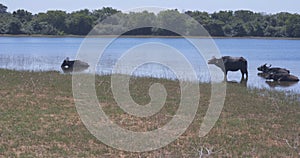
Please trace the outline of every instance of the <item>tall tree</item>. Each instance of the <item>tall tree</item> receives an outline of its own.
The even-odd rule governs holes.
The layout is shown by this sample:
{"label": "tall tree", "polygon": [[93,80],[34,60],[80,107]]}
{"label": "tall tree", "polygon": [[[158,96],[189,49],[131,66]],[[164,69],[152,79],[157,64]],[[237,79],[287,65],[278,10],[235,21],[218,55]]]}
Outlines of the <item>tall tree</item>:
{"label": "tall tree", "polygon": [[67,28],[66,32],[70,34],[81,35],[86,35],[90,32],[93,27],[93,19],[91,15],[91,14],[88,9],[84,9],[86,10],[82,10],[75,12],[71,13],[67,21]]}
{"label": "tall tree", "polygon": [[294,15],[290,15],[286,22],[286,30],[287,34],[291,37],[300,37],[300,16],[297,14],[292,14]]}
{"label": "tall tree", "polygon": [[247,34],[247,33],[243,24],[244,23],[237,23],[233,28],[233,36],[242,37],[242,36],[246,36]]}
{"label": "tall tree", "polygon": [[21,30],[21,26],[22,26],[20,21],[18,20],[13,20],[9,23],[8,28],[8,33],[11,34],[21,34],[22,33]]}
{"label": "tall tree", "polygon": [[233,17],[233,11],[219,11],[221,12],[216,12],[212,14],[211,13],[211,18],[217,20],[221,21],[225,23],[230,23],[228,22],[232,21]]}
{"label": "tall tree", "polygon": [[7,6],[6,6],[2,4],[0,4],[0,14],[7,13],[7,8],[8,10]]}
{"label": "tall tree", "polygon": [[103,7],[102,9],[94,10],[92,13],[92,14],[95,19],[93,20],[97,22],[97,23],[103,20],[112,15],[119,13],[121,13],[121,11],[114,9],[110,7]]}
{"label": "tall tree", "polygon": [[190,16],[200,23],[202,25],[203,25],[207,24],[210,20],[211,18],[208,12],[192,11],[187,11],[184,13]]}
{"label": "tall tree", "polygon": [[[175,34],[185,35],[187,34],[186,27],[186,15],[179,13],[178,10],[167,10],[165,11],[161,11],[157,16],[158,24],[161,28],[165,29],[165,28],[169,29],[168,31],[160,29],[157,30],[158,33],[162,35],[177,35]],[[172,33],[173,32],[175,33]],[[165,33],[167,34],[164,34]]]}
{"label": "tall tree", "polygon": [[243,21],[243,22],[247,22],[251,21],[255,19],[254,13],[252,11],[246,10],[239,10],[234,12],[234,17]]}
{"label": "tall tree", "polygon": [[47,15],[45,20],[46,20],[47,23],[52,25],[52,26],[58,30],[63,31],[65,31],[66,27],[66,21],[65,23],[67,15],[65,11],[62,11],[56,10],[54,11],[47,11],[46,15]]}
{"label": "tall tree", "polygon": [[21,9],[18,10],[13,12],[13,16],[19,19],[20,21],[20,22],[24,23],[32,20],[33,16],[32,13],[29,12],[25,10]]}
{"label": "tall tree", "polygon": [[211,36],[224,36],[224,32],[222,28],[224,26],[224,22],[217,20],[213,20],[211,21],[207,24],[204,25],[204,26]]}

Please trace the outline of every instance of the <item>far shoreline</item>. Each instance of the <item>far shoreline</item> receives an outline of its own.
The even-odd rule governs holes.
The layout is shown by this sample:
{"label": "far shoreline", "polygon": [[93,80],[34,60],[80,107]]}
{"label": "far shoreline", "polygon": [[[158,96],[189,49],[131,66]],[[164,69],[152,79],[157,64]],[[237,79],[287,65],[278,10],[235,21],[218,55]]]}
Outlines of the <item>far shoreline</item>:
{"label": "far shoreline", "polygon": [[259,39],[278,40],[300,40],[300,37],[294,37],[296,38],[290,37],[266,37],[248,36],[238,37],[218,36],[165,36],[145,35],[52,35],[34,34],[30,35],[24,34],[15,34],[17,35],[11,34],[0,34],[0,37],[21,37],[19,38],[25,37],[29,37],[48,38],[87,38],[85,37],[92,38],[118,38],[116,37],[125,38],[175,38],[185,38],[183,37],[190,38],[204,38],[223,39]]}

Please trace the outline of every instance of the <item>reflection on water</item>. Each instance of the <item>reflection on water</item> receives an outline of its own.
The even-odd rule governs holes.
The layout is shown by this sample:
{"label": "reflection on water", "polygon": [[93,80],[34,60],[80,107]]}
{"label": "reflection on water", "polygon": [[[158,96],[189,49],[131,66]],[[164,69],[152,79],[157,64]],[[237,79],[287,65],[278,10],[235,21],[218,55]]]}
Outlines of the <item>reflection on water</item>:
{"label": "reflection on water", "polygon": [[[300,40],[277,40],[255,39],[214,39],[222,55],[238,56],[242,56],[248,60],[248,64],[249,80],[240,80],[241,77],[240,72],[229,72],[227,76],[228,83],[239,84],[247,87],[270,88],[300,92],[300,83],[276,82],[266,81],[264,77],[257,76],[257,67],[265,63],[270,63],[275,66],[284,67],[291,70],[292,74],[299,77],[300,73],[299,65],[300,63]],[[46,71],[53,70],[63,72],[60,66],[65,58],[75,59],[79,47],[84,38],[31,38],[0,37],[0,68],[19,70],[42,71]],[[123,38],[116,41],[115,45],[111,45],[103,54],[95,67],[90,67],[83,72],[94,72],[93,69],[96,69],[96,74],[105,75],[112,73],[112,69],[122,54],[132,47],[147,42],[160,42],[178,49],[191,63],[200,81],[205,82],[210,81],[210,74],[207,68],[207,61],[203,60],[202,56],[193,49],[183,39],[161,38]],[[148,76],[160,78],[176,79],[176,76],[172,70],[163,65],[155,63],[149,63],[141,65],[132,72],[131,75],[142,76]],[[123,65],[121,69],[117,73],[126,73],[127,65]],[[166,60],[173,62],[178,62],[171,57]],[[180,70],[182,74],[189,73],[184,70]],[[153,51],[161,51],[159,50],[150,50]]]}
{"label": "reflection on water", "polygon": [[240,81],[233,80],[229,81],[227,79],[227,83],[230,84],[235,84],[245,87],[247,87],[248,79],[244,79],[242,77]]}
{"label": "reflection on water", "polygon": [[278,87],[281,88],[279,87],[284,88],[291,87],[291,86],[299,84],[297,83],[299,82],[291,81],[280,81],[268,80],[269,74],[270,73],[258,73],[257,75],[262,78],[267,80],[265,82],[270,88],[274,88]]}
{"label": "reflection on water", "polygon": [[270,75],[267,73],[263,73],[259,72],[261,73],[257,73],[258,76],[265,79]]}
{"label": "reflection on water", "polygon": [[279,82],[277,81],[266,81],[266,82],[269,86],[273,88],[278,87],[288,87],[298,84],[298,82],[294,82],[284,81]]}

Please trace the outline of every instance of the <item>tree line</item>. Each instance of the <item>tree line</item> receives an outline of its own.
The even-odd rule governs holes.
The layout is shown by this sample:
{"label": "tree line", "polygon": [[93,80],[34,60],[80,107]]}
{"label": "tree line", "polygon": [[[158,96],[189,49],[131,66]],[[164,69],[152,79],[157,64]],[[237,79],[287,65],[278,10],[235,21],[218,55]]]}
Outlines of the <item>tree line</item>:
{"label": "tree line", "polygon": [[[182,13],[175,9],[162,11],[156,14],[147,11],[141,12],[136,12],[124,13],[119,10],[108,7],[91,11],[87,9],[76,11],[69,13],[59,10],[52,10],[42,13],[33,14],[23,9],[16,10],[11,13],[7,11],[7,7],[0,3],[0,34],[21,34],[30,35],[34,34],[49,35],[86,35],[94,28],[95,34],[116,35],[123,33],[128,28],[141,25],[150,26],[157,23],[162,26],[165,25],[175,24],[174,29],[185,35],[198,35],[194,31],[195,23],[184,16],[188,15],[198,22],[208,31],[211,36],[238,37],[252,36],[257,37],[300,37],[300,15],[283,12],[275,14],[256,13],[248,10],[228,11],[222,11],[211,13],[200,11],[186,11]],[[144,27],[126,32],[125,35],[155,35],[170,36],[179,34],[164,29],[148,27]],[[97,25],[100,21],[102,25]]]}

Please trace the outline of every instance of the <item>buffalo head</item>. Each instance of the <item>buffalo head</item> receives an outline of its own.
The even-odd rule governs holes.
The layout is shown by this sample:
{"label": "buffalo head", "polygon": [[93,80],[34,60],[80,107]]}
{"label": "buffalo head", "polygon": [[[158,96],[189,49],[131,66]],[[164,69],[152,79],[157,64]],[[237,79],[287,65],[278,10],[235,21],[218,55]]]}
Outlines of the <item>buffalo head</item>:
{"label": "buffalo head", "polygon": [[208,64],[218,64],[222,62],[222,59],[218,59],[214,56],[213,55],[212,59],[208,60]]}
{"label": "buffalo head", "polygon": [[265,64],[257,68],[258,71],[266,72],[267,71],[271,68],[272,65],[267,66],[267,63],[265,63]]}

